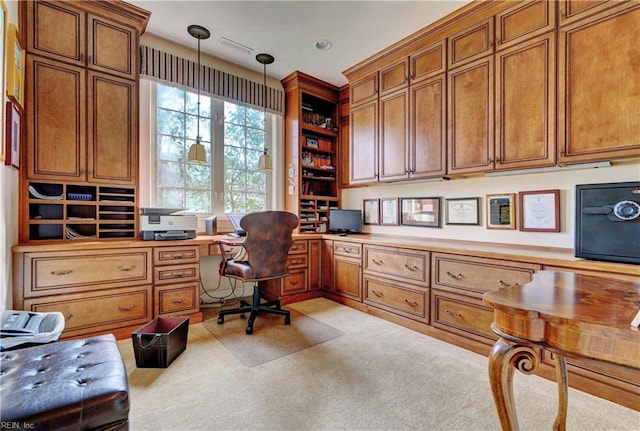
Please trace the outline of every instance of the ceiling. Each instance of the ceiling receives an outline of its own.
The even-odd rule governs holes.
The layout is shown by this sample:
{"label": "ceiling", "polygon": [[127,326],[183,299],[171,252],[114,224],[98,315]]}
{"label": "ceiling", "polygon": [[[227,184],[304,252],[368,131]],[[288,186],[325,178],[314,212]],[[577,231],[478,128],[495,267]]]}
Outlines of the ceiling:
{"label": "ceiling", "polygon": [[[470,2],[463,0],[384,1],[246,1],[128,0],[128,2],[151,12],[151,16],[146,32],[195,49],[198,41],[187,33],[187,25],[196,24],[206,27],[211,33],[211,38],[201,41],[201,51],[245,68],[262,73],[264,67],[254,59],[257,53],[267,53],[275,56],[275,62],[267,67],[267,75],[280,80],[296,69],[337,86],[345,85],[347,81],[342,72],[457,9]],[[314,45],[321,39],[330,40],[333,45],[329,50],[319,51]],[[241,50],[222,44],[223,38],[249,48]]]}

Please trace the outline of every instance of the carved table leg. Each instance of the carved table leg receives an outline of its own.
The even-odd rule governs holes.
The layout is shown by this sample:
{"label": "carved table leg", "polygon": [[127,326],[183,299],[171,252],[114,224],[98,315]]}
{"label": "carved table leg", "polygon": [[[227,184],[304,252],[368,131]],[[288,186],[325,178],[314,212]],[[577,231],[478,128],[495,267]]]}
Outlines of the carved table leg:
{"label": "carved table leg", "polygon": [[554,354],[555,367],[557,384],[558,384],[558,409],[556,418],[553,427],[554,430],[561,431],[566,431],[566,423],[568,404],[568,378],[567,374],[566,361],[564,357],[558,354]]}
{"label": "carved table leg", "polygon": [[501,338],[494,344],[489,357],[489,378],[493,396],[503,431],[516,431],[519,429],[515,409],[513,393],[513,379],[514,369],[516,368],[525,374],[531,374],[536,370],[539,364],[539,359],[533,348],[521,345],[511,344]]}

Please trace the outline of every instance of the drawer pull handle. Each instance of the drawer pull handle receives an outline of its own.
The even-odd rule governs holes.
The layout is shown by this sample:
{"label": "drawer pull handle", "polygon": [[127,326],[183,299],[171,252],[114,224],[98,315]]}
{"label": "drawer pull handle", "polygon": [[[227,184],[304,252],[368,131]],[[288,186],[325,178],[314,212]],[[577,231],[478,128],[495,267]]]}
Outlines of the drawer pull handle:
{"label": "drawer pull handle", "polygon": [[182,300],[176,300],[178,299],[174,300],[173,299],[172,304],[175,304],[180,305],[184,303],[184,301]]}
{"label": "drawer pull handle", "polygon": [[419,304],[415,301],[411,301],[405,298],[404,300],[409,306],[413,307],[417,307],[418,305]]}
{"label": "drawer pull handle", "polygon": [[504,280],[499,280],[500,285],[506,288],[507,287],[512,287],[519,286],[519,283],[515,282],[513,284],[509,284],[509,283],[502,281]]}
{"label": "drawer pull handle", "polygon": [[70,314],[65,314],[65,318],[67,321],[73,318],[74,316],[73,314],[69,313]]}
{"label": "drawer pull handle", "polygon": [[292,285],[296,285],[298,284],[298,280],[291,280],[290,283]]}
{"label": "drawer pull handle", "polygon": [[406,264],[404,264],[404,267],[409,270],[412,271],[416,271],[419,269],[416,265],[410,266]]}
{"label": "drawer pull handle", "polygon": [[448,271],[446,272],[448,276],[454,279],[459,280],[463,279],[465,277],[460,273],[459,273],[456,275]]}
{"label": "drawer pull handle", "polygon": [[449,310],[445,310],[445,313],[450,316],[458,318],[462,318],[463,316],[459,313],[455,313]]}
{"label": "drawer pull handle", "polygon": [[168,255],[168,258],[171,259],[186,259],[191,257],[191,254],[187,252],[183,252],[179,254],[174,254],[172,253]]}
{"label": "drawer pull handle", "polygon": [[376,296],[378,297],[382,297],[384,296],[382,292],[377,292],[376,290],[372,289],[372,293]]}
{"label": "drawer pull handle", "polygon": [[122,266],[118,266],[118,270],[122,272],[128,272],[133,270],[134,268],[135,270],[135,265],[133,265],[126,267]]}
{"label": "drawer pull handle", "polygon": [[371,259],[373,260],[371,261],[377,265],[381,265],[385,262],[382,260]]}
{"label": "drawer pull handle", "polygon": [[57,276],[62,276],[67,275],[73,272],[73,270],[71,269],[66,270],[52,271],[51,274]]}
{"label": "drawer pull handle", "polygon": [[118,306],[118,310],[121,311],[128,312],[126,311],[131,311],[136,307],[133,305],[131,305],[126,307],[120,306]]}

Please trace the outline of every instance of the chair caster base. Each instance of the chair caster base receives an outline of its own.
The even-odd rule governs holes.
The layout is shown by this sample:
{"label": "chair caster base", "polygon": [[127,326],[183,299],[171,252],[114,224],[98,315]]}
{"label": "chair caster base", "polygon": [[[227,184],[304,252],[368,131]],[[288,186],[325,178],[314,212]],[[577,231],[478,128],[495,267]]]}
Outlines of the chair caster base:
{"label": "chair caster base", "polygon": [[217,319],[217,323],[219,324],[223,324],[224,322],[224,317],[218,317]]}
{"label": "chair caster base", "polygon": [[251,335],[253,332],[253,327],[247,327],[245,331],[247,333],[245,334]]}
{"label": "chair caster base", "polygon": [[285,325],[289,325],[291,321],[289,316],[287,316],[286,318],[285,316],[284,323]]}

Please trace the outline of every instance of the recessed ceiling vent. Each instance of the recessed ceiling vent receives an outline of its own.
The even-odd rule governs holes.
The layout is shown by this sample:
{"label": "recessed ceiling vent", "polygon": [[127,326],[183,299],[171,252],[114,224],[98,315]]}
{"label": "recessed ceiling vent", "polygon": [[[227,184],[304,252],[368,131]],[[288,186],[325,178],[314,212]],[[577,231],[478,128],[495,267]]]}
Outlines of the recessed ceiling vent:
{"label": "recessed ceiling vent", "polygon": [[218,43],[223,46],[233,49],[239,52],[244,54],[249,55],[252,53],[253,49],[226,38],[222,37],[221,36],[218,42]]}

